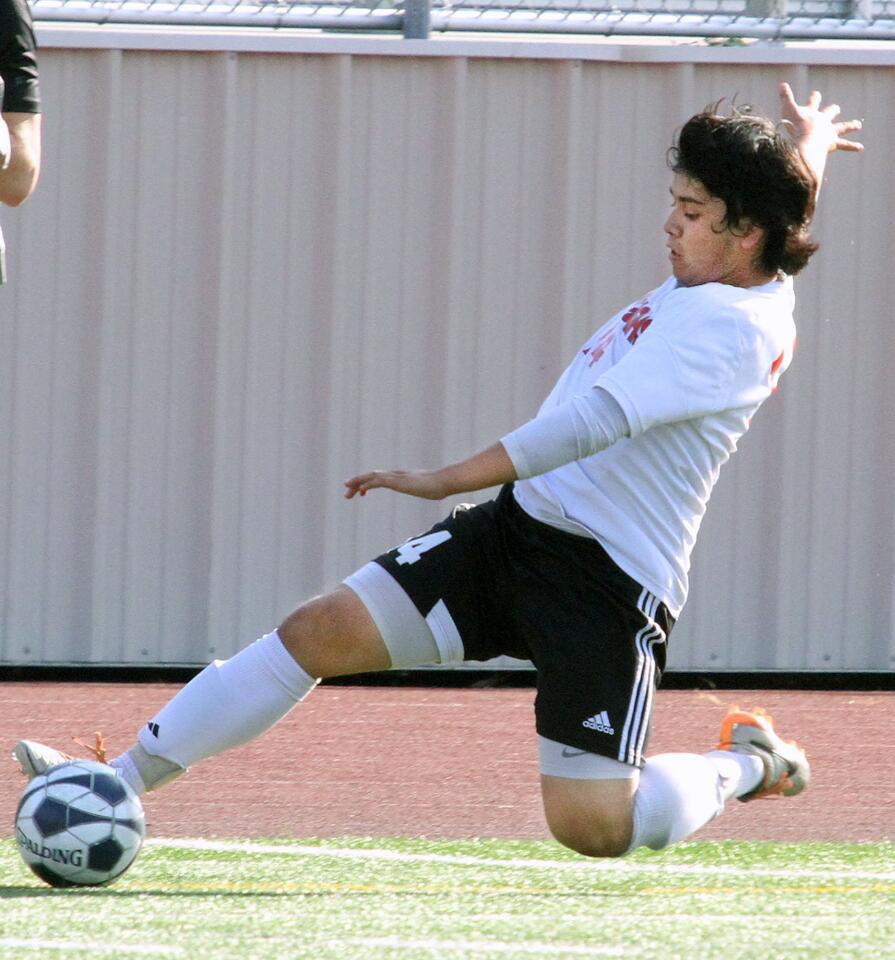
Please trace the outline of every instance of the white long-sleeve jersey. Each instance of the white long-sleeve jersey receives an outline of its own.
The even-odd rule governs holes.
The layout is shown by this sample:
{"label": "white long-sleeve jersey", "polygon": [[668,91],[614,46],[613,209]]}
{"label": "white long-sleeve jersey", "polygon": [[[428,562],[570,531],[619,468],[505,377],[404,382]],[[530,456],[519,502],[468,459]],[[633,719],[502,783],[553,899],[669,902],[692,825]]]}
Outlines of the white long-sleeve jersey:
{"label": "white long-sleeve jersey", "polygon": [[[795,343],[793,282],[786,278],[748,289],[717,283],[682,288],[673,278],[618,314],[596,332],[571,363],[541,407],[537,420],[551,415],[557,425],[557,407],[568,413],[566,433],[560,428],[552,450],[526,453],[525,427],[503,439],[518,469],[531,459],[542,469],[552,455],[577,457],[515,484],[515,495],[520,506],[535,518],[559,528],[596,538],[624,571],[662,600],[676,617],[686,601],[691,553],[714,483],[758,408],[776,388],[780,374],[790,365]],[[594,386],[609,392],[623,412],[630,432],[600,450],[608,422],[617,436],[617,419],[593,418],[595,453],[579,457],[589,441],[582,435],[581,399],[593,394]]]}

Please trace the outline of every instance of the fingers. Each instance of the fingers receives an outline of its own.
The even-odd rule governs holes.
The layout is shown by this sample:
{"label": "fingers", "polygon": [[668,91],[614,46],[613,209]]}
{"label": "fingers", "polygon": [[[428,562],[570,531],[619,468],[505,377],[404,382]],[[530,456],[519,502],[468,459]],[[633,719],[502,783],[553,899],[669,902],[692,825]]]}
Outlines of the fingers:
{"label": "fingers", "polygon": [[797,109],[798,105],[790,86],[786,81],[779,84],[778,90],[783,108],[788,108],[793,111]]}
{"label": "fingers", "polygon": [[785,119],[794,121],[798,124],[811,123],[811,114],[821,117],[830,124],[835,134],[835,139],[831,139],[830,150],[839,150],[847,152],[861,152],[864,148],[863,144],[846,138],[848,134],[861,130],[863,126],[862,121],[857,119],[845,121],[837,120],[842,108],[837,102],[821,107],[822,96],[819,90],[814,90],[810,93],[804,106],[800,105],[795,98],[791,86],[786,82],[781,82],[778,86],[782,114]]}
{"label": "fingers", "polygon": [[835,149],[847,152],[860,152],[864,150],[864,145],[860,142],[839,138],[835,144]]}
{"label": "fingers", "polygon": [[371,471],[354,477],[344,481],[345,490],[344,497],[350,500],[357,495],[364,496],[371,490],[378,488],[386,489],[411,496],[427,499],[442,499],[448,494],[449,490],[439,476],[440,471],[421,470],[394,470],[392,471]]}
{"label": "fingers", "polygon": [[837,139],[834,144],[834,149],[849,152],[863,152],[864,146],[862,142],[845,139],[845,135],[854,132],[859,131],[864,127],[861,120],[856,119],[848,121],[842,121],[834,124],[834,129],[837,135]]}
{"label": "fingers", "polygon": [[359,492],[362,497],[367,491],[362,491],[356,481],[353,479],[344,481],[345,490],[343,495],[345,499],[353,499]]}
{"label": "fingers", "polygon": [[822,97],[820,92],[815,90],[810,93],[805,104],[801,105],[796,99],[791,87],[787,82],[781,82],[778,86],[778,91],[781,103],[781,112],[783,117],[792,120],[805,120],[812,114],[822,114],[832,121],[839,114],[839,106],[834,104],[821,110],[820,106]]}
{"label": "fingers", "polygon": [[349,500],[356,495],[365,496],[368,490],[384,485],[381,472],[377,471],[372,471],[349,479],[344,482],[345,489],[344,497]]}
{"label": "fingers", "polygon": [[[839,104],[831,104],[821,108],[822,94],[817,90],[813,90],[809,95],[805,105],[805,109],[825,115],[829,120],[834,121],[841,111]],[[803,109],[795,98],[791,86],[786,82],[780,82],[778,90],[783,107],[797,112]]]}

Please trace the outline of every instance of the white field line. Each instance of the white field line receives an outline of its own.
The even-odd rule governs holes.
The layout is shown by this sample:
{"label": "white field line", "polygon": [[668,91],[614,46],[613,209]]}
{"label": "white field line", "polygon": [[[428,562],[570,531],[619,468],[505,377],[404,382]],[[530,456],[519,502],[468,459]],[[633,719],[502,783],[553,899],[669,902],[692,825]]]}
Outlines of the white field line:
{"label": "white field line", "polygon": [[[739,923],[754,929],[756,914],[748,906],[743,914],[703,914],[665,911],[661,914],[641,914],[626,912],[613,920],[614,923],[629,922],[662,924],[672,922],[683,922],[687,924],[702,923],[708,925],[719,923]],[[840,914],[795,914],[788,912],[775,914],[763,913],[764,918],[771,922],[776,921],[789,924],[798,923],[841,925],[844,917]]]}
{"label": "white field line", "polygon": [[76,951],[87,951],[100,954],[110,954],[116,956],[126,955],[165,956],[184,956],[183,948],[145,945],[130,945],[118,943],[112,944],[91,943],[84,941],[57,941],[42,939],[7,938],[0,938],[0,948],[7,947],[24,950],[32,949],[62,951],[69,953]]}
{"label": "white field line", "polygon": [[[639,923],[667,924],[671,922],[702,923],[709,925],[726,922],[755,926],[755,914],[750,907],[746,907],[747,912],[738,914],[694,913],[664,911],[660,913],[642,914],[625,911],[623,916],[613,917],[613,924],[634,922]],[[833,913],[796,914],[788,912],[780,915],[787,923],[842,924],[842,915]],[[512,922],[518,931],[524,928],[523,919],[514,914],[463,914],[464,922]],[[564,915],[564,920],[581,920],[581,913],[570,912]],[[540,916],[532,916],[531,922],[542,927],[545,920]],[[779,916],[768,913],[764,915],[769,918]],[[586,918],[593,921],[593,916]]]}
{"label": "white field line", "polygon": [[585,956],[589,957],[606,956],[624,956],[631,953],[623,948],[607,946],[591,946],[525,943],[515,944],[491,941],[404,939],[396,937],[382,938],[352,938],[338,941],[338,943],[349,945],[379,947],[392,949],[429,950],[440,956],[446,953],[458,952],[465,956],[476,953],[485,953],[532,954],[536,956]]}
{"label": "white field line", "polygon": [[586,872],[607,872],[651,875],[658,881],[663,875],[712,876],[757,876],[791,878],[814,878],[825,881],[840,880],[872,880],[880,882],[895,881],[895,871],[838,871],[821,868],[805,870],[793,864],[776,869],[750,867],[746,870],[732,866],[711,866],[661,863],[645,864],[608,860],[551,861],[528,858],[487,858],[463,855],[411,853],[371,848],[347,848],[331,846],[285,845],[183,838],[179,839],[147,839],[144,846],[226,853],[244,853],[283,856],[441,864],[447,866],[472,866],[532,870]]}

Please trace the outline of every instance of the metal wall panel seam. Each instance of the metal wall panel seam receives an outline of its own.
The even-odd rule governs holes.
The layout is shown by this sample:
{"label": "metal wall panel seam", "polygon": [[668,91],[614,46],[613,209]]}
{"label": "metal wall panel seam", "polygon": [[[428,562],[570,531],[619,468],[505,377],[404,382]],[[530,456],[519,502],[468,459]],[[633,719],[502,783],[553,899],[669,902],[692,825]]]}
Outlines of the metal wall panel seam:
{"label": "metal wall panel seam", "polygon": [[251,184],[244,149],[241,121],[245,79],[241,75],[241,57],[229,52],[216,61],[217,70],[222,73],[220,88],[222,92],[219,117],[220,161],[215,173],[219,179],[220,213],[218,228],[221,240],[216,296],[218,313],[213,411],[213,464],[211,500],[211,540],[208,631],[205,640],[208,659],[231,652],[233,634],[239,630],[242,604],[240,595],[243,522],[240,478],[244,459],[244,420],[243,411],[247,374],[248,301],[247,282],[249,220],[251,205],[245,194]]}

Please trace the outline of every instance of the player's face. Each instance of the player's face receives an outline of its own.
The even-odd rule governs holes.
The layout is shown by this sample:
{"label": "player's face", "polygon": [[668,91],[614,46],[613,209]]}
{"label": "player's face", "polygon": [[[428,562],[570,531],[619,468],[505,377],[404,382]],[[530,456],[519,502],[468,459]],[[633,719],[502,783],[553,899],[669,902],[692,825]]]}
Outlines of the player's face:
{"label": "player's face", "polygon": [[724,222],[726,206],[722,200],[710,194],[700,182],[680,173],[675,173],[671,187],[672,209],[664,226],[673,274],[682,286],[693,286],[711,282],[717,282],[746,287],[766,282],[770,279],[757,268],[756,259],[762,237],[761,231],[755,228],[744,234],[731,232]]}

